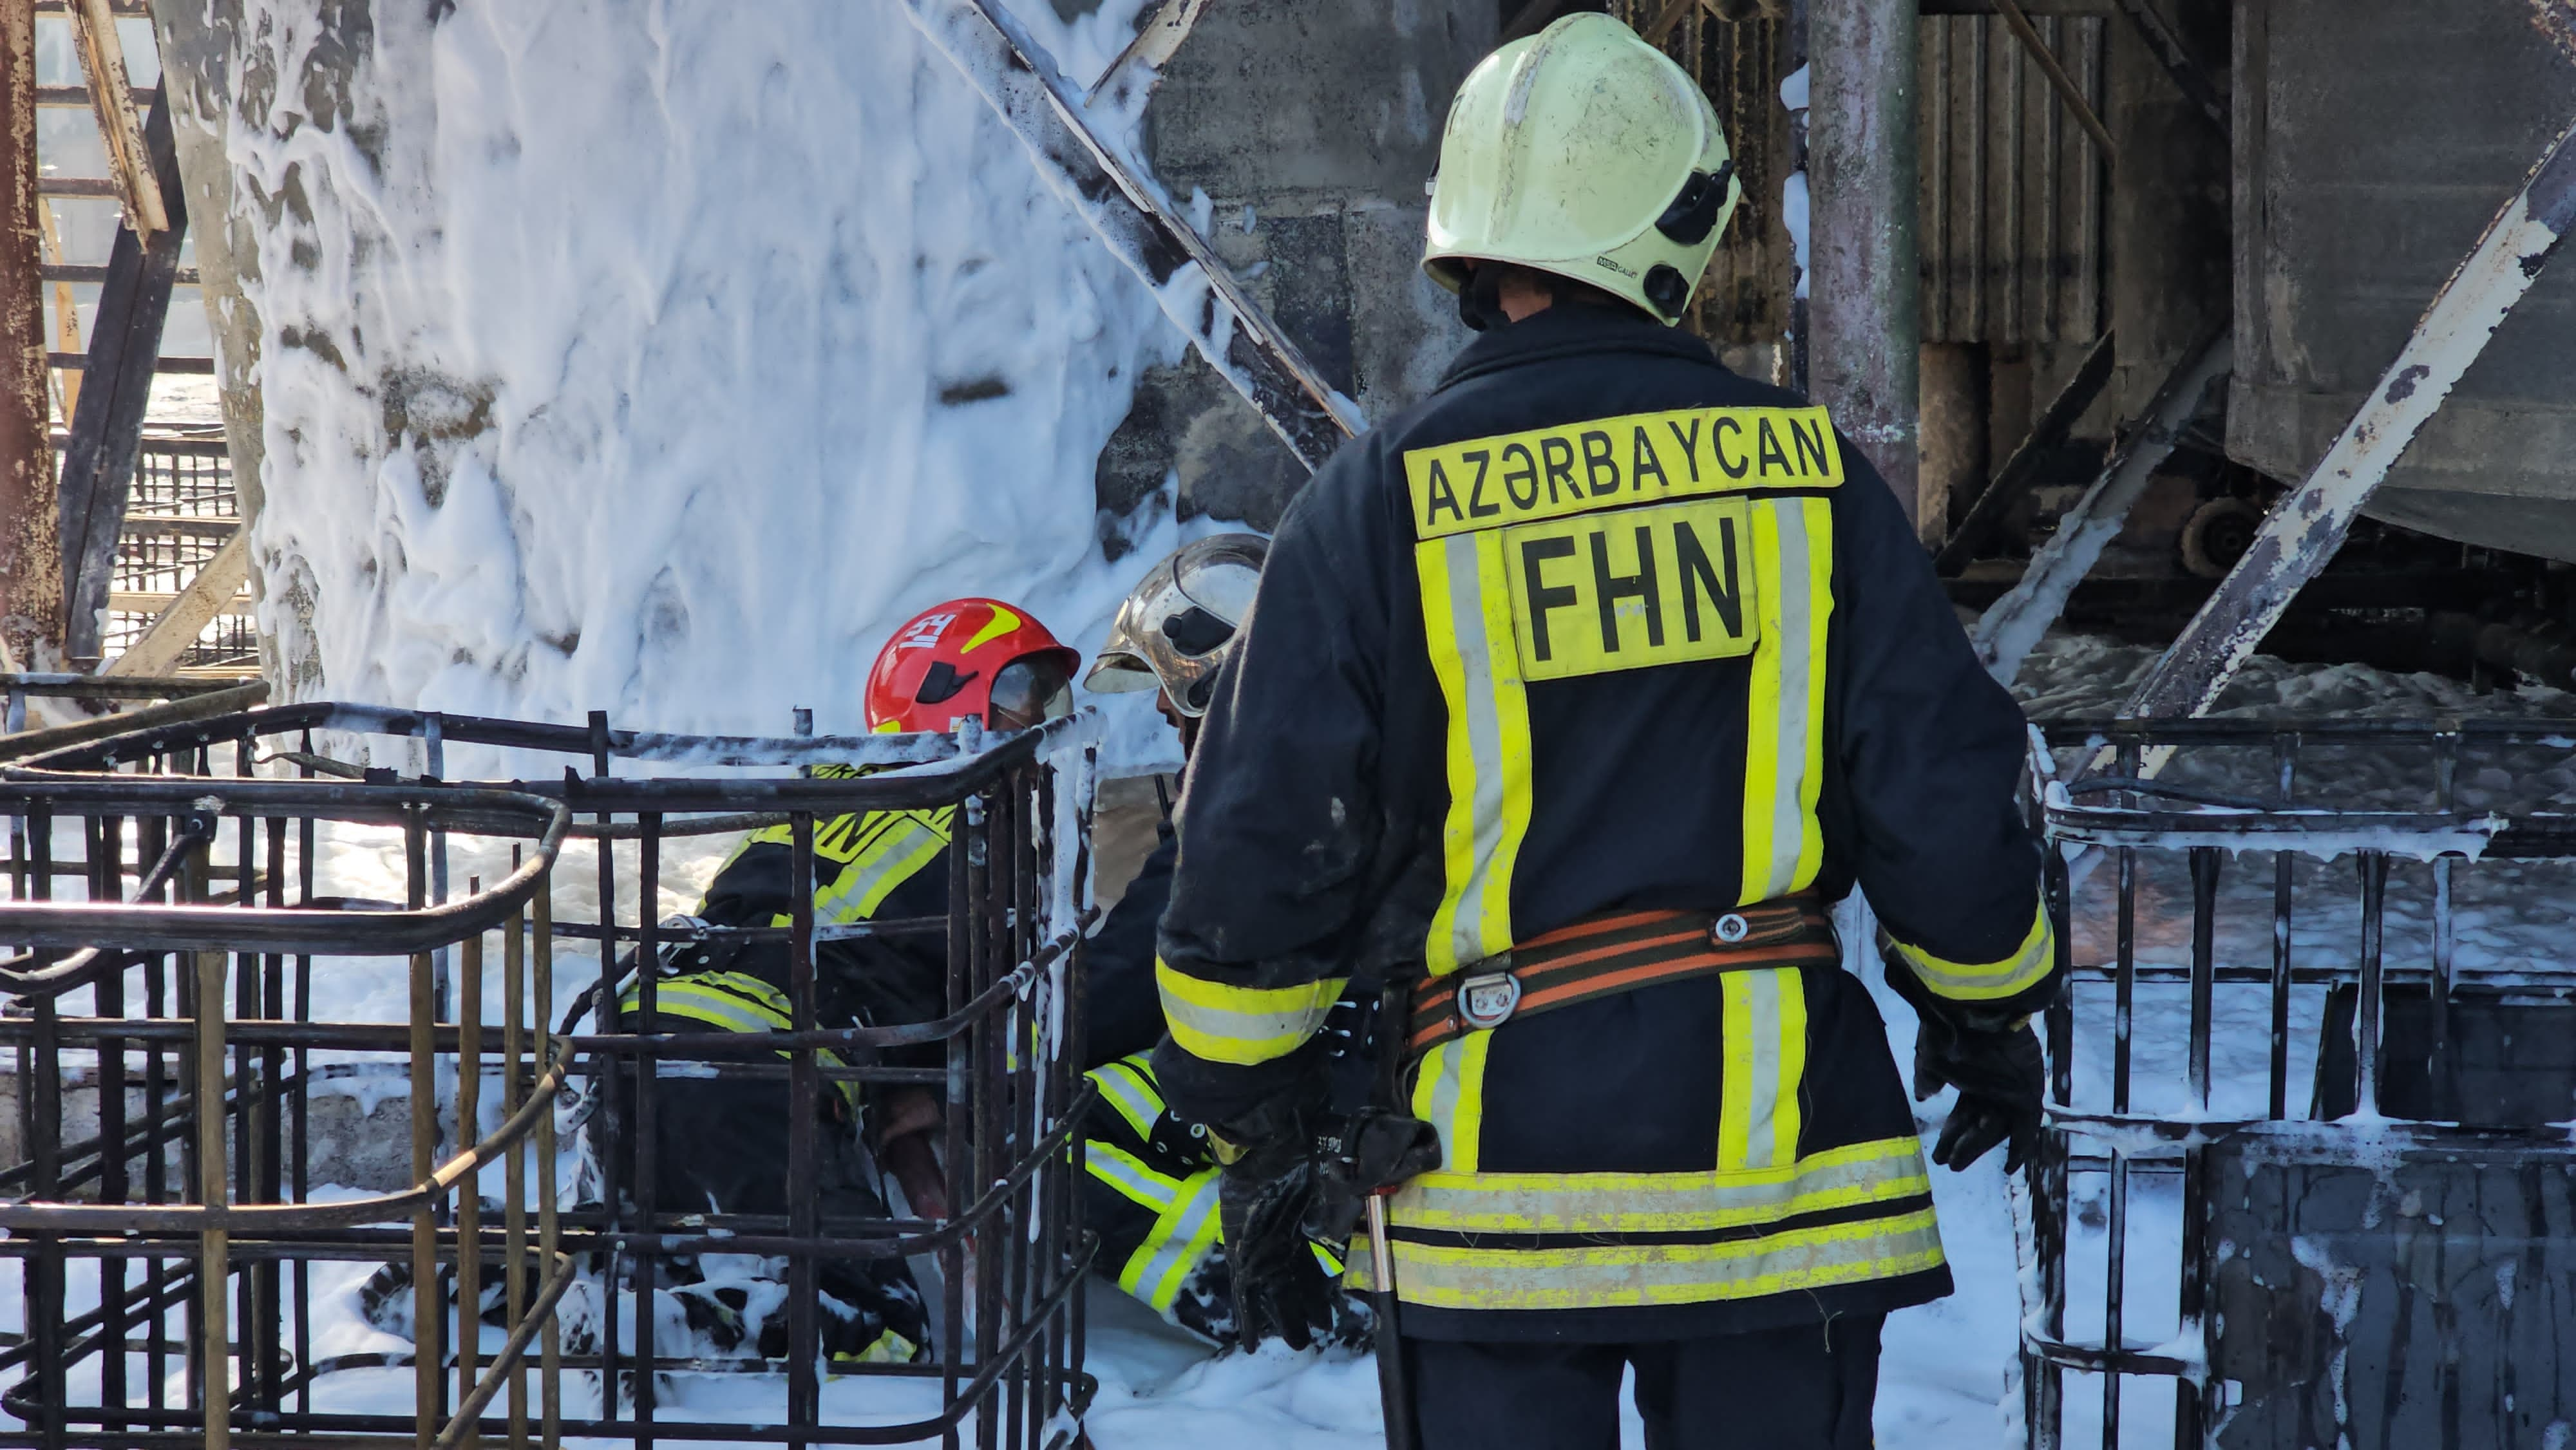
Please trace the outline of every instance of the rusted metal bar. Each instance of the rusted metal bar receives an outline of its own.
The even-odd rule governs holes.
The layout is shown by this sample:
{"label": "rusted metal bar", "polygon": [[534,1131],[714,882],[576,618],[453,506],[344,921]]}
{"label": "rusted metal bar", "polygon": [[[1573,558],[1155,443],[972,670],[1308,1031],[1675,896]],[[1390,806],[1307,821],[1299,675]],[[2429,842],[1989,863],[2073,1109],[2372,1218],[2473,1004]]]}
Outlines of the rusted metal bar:
{"label": "rusted metal bar", "polygon": [[171,220],[133,101],[123,49],[109,0],[71,0],[69,15],[77,53],[118,192],[126,226],[147,239],[170,228]]}
{"label": "rusted metal bar", "polygon": [[0,748],[0,759],[19,759],[156,725],[201,720],[254,706],[265,700],[268,688],[264,681],[223,688],[120,715],[11,736]]}
{"label": "rusted metal bar", "polygon": [[[193,1008],[198,1023],[194,1044],[197,1195],[199,1203],[216,1208],[228,1202],[225,1096],[225,952],[202,951],[192,954],[195,975]],[[204,1411],[204,1444],[211,1450],[226,1450],[230,1439],[231,1359],[228,1229],[216,1218],[201,1233],[197,1283],[200,1291],[200,1402]],[[186,895],[204,897],[204,867],[211,847],[202,843],[192,851],[183,878]]]}
{"label": "rusted metal bar", "polygon": [[2189,425],[2210,390],[2232,367],[2232,333],[2224,326],[2186,357],[2160,389],[2146,419],[2116,448],[2093,483],[2061,519],[2053,536],[2035,555],[2019,583],[1981,616],[1971,635],[1980,658],[1997,679],[2010,682],[2040,637],[2062,612],[2070,594],[2124,524],[2128,512]]}
{"label": "rusted metal bar", "polygon": [[[415,1443],[419,1450],[428,1450],[437,1431],[441,1396],[441,1342],[445,1308],[438,1280],[436,1199],[423,1198],[413,1213],[411,1254],[415,1385]],[[427,1182],[434,1171],[437,1140],[436,1041],[437,1009],[430,954],[420,951],[409,958],[410,1032],[408,1114],[411,1174],[414,1183]],[[405,824],[406,906],[418,911],[426,900],[426,834],[418,812]]]}
{"label": "rusted metal bar", "polygon": [[2093,140],[2105,165],[2116,165],[2116,148],[2110,133],[2079,86],[2015,0],[1995,0],[2001,14],[2057,94]]}
{"label": "rusted metal bar", "polygon": [[[532,1019],[537,1038],[538,1066],[541,1073],[558,1073],[564,1065],[560,1049],[548,1032],[553,1022],[551,861],[541,863],[538,888],[531,898],[533,1003]],[[538,1223],[537,1235],[539,1260],[552,1263],[558,1254],[560,1233],[554,1113],[548,1111],[539,1118],[536,1129]],[[541,1333],[539,1379],[539,1443],[546,1450],[555,1450],[561,1437],[561,1344],[559,1319],[549,1314]]]}
{"label": "rusted metal bar", "polygon": [[1173,212],[1124,154],[1101,142],[1084,121],[1081,96],[999,0],[904,0],[914,23],[958,68],[1026,145],[1050,185],[1090,224],[1111,252],[1152,287],[1165,312],[1212,367],[1247,399],[1302,465],[1312,471],[1363,425],[1355,406],[1336,392],[1187,221]]}
{"label": "rusted metal bar", "polygon": [[2541,273],[2576,221],[2576,125],[2562,131],[2431,303],[2382,379],[2305,481],[2273,508],[2247,551],[2175,642],[2133,690],[2124,713],[2164,717],[2202,714],[2286,611],[2302,586],[2334,557],[2360,510]]}
{"label": "rusted metal bar", "polygon": [[42,259],[36,144],[34,11],[29,0],[0,0],[0,166],[0,307],[0,650],[14,667],[48,667],[59,652],[64,627],[58,520],[49,434],[45,323],[39,282]]}
{"label": "rusted metal bar", "polygon": [[[527,1079],[527,1035],[523,1025],[527,1007],[524,914],[514,912],[502,930],[503,1061],[502,1106],[504,1116],[514,1115],[523,1104]],[[515,1332],[524,1324],[527,1313],[525,1265],[528,1261],[526,1147],[516,1142],[504,1154],[503,1236],[504,1292],[507,1320]],[[509,1450],[526,1450],[529,1426],[525,1356],[509,1370],[507,1411]],[[521,847],[513,845],[512,867],[522,864]]]}
{"label": "rusted metal bar", "polygon": [[[456,1270],[457,1392],[462,1430],[452,1425],[442,1442],[476,1450],[481,1441],[463,1407],[475,1400],[479,1377],[481,1274],[482,1263],[479,1184],[468,1178],[454,1205],[458,1250]],[[456,1143],[467,1144],[480,1138],[479,1112],[483,1049],[481,1030],[484,943],[482,932],[467,935],[460,948],[457,1021],[460,1037],[456,1068]],[[469,877],[468,894],[480,893],[480,877]],[[504,1273],[516,1273],[519,1266],[505,1262]]]}
{"label": "rusted metal bar", "polygon": [[2017,501],[2039,481],[2039,464],[2048,451],[2058,446],[2100,393],[2113,373],[2114,339],[2108,332],[2093,344],[2074,374],[2049,403],[2026,436],[1957,523],[1936,557],[1936,568],[1944,575],[1954,575],[1969,562]]}
{"label": "rusted metal bar", "polygon": [[1813,104],[1808,120],[1813,225],[1809,368],[1812,391],[1894,491],[1910,523],[1920,517],[1917,450],[1920,325],[1918,261],[1917,89],[1919,30],[1916,0],[1813,0],[1808,14]]}
{"label": "rusted metal bar", "polygon": [[128,225],[119,228],[93,326],[80,405],[72,419],[58,493],[62,522],[65,653],[77,660],[95,659],[117,541],[134,470],[162,333],[187,227],[165,84],[157,93],[142,134],[161,189],[168,226],[145,237]]}
{"label": "rusted metal bar", "polygon": [[2206,67],[2193,55],[2153,0],[2116,0],[2151,53],[2185,96],[2224,133],[2231,130],[2230,102],[2225,76],[2213,78]]}
{"label": "rusted metal bar", "polygon": [[[165,356],[154,359],[154,371],[176,375],[212,375],[216,370],[214,358],[199,356]],[[74,352],[54,352],[47,355],[47,366],[64,371],[86,372],[93,366],[90,355]]]}

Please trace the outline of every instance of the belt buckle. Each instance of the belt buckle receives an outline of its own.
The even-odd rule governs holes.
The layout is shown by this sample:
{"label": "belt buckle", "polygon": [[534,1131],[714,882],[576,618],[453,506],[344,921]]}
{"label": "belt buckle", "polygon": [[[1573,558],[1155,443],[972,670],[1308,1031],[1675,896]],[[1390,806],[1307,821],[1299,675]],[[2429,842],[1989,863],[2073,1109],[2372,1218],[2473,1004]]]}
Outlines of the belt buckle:
{"label": "belt buckle", "polygon": [[1506,1023],[1517,1010],[1522,994],[1520,981],[1506,968],[1462,978],[1456,990],[1455,1009],[1461,1025],[1468,1030],[1490,1031]]}

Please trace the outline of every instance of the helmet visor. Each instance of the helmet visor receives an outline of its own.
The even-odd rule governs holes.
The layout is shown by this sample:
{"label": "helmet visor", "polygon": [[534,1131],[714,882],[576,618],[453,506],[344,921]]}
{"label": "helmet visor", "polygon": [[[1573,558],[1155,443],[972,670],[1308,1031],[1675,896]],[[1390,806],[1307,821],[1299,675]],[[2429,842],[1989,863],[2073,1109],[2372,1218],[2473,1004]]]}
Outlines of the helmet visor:
{"label": "helmet visor", "polygon": [[1070,713],[1072,673],[1059,655],[1029,655],[1013,661],[996,674],[990,691],[987,725],[997,731],[1023,730]]}

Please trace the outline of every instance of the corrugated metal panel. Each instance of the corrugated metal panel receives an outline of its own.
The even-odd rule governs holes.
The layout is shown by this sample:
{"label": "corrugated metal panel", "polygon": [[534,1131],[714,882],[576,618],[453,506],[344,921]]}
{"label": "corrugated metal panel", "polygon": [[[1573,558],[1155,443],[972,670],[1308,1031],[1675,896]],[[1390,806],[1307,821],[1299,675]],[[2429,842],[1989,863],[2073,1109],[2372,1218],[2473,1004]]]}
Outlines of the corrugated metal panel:
{"label": "corrugated metal panel", "polygon": [[[1718,113],[1737,164],[1745,193],[1685,323],[1692,331],[1722,345],[1777,341],[1788,329],[1793,253],[1779,208],[1783,184],[1792,167],[1791,119],[1778,100],[1778,85],[1789,69],[1789,32],[1785,3],[1736,0],[1726,8],[1744,18],[1723,20],[1698,4],[1666,34],[1662,47],[1698,79]],[[1667,0],[1609,0],[1608,11],[1641,32],[1666,9]]]}
{"label": "corrugated metal panel", "polygon": [[[2000,16],[1925,17],[1922,23],[1922,321],[1924,342],[2034,343],[2090,340],[2104,325],[2104,167],[2088,136]],[[2105,20],[2033,16],[2035,27],[2099,113],[2105,104]]]}

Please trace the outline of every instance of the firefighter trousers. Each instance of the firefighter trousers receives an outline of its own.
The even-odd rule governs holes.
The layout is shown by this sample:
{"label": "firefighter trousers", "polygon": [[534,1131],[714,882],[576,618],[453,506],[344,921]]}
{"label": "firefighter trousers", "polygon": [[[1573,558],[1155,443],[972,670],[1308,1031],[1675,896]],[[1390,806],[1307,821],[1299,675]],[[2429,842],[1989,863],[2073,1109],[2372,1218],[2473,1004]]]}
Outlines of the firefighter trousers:
{"label": "firefighter trousers", "polygon": [[1403,1341],[1423,1450],[1619,1450],[1619,1397],[1625,1371],[1635,1369],[1635,1398],[1649,1450],[1870,1450],[1882,1316],[1845,1314],[1823,1324],[1704,1338],[1629,1343]]}

